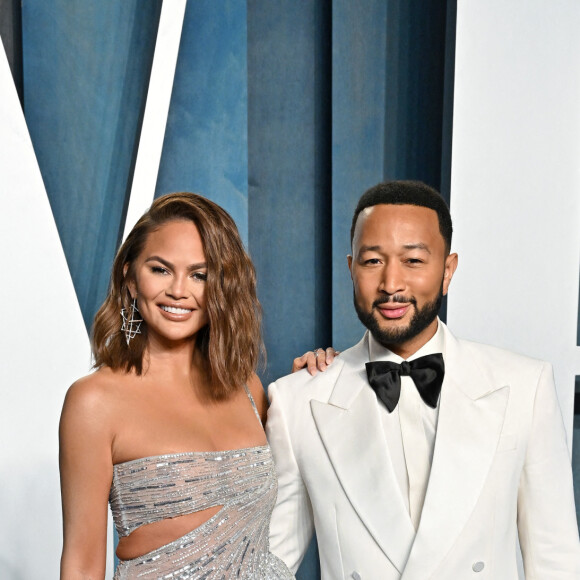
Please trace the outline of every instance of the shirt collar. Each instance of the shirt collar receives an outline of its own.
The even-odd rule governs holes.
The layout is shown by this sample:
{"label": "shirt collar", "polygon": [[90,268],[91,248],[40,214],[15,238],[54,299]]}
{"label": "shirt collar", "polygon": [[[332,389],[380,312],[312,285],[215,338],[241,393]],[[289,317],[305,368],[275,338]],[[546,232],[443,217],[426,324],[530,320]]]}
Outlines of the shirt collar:
{"label": "shirt collar", "polygon": [[[436,332],[430,340],[417,351],[406,360],[411,361],[430,354],[441,353],[445,360],[445,337],[441,321],[437,318],[438,324]],[[369,361],[392,361],[400,364],[404,359],[380,344],[376,341],[369,331]]]}

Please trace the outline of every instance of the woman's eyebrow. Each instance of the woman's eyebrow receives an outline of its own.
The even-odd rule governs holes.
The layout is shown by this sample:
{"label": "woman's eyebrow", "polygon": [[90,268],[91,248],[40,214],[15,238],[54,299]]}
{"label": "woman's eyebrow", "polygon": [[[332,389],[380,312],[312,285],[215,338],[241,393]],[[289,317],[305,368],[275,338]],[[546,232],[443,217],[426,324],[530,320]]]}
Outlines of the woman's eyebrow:
{"label": "woman's eyebrow", "polygon": [[[170,269],[174,269],[174,265],[170,262],[160,257],[160,256],[155,255],[148,257],[145,261],[145,263],[152,261],[156,261],[161,263],[165,266]],[[201,262],[199,263],[195,263],[188,266],[187,268],[189,271],[207,268],[207,262]]]}

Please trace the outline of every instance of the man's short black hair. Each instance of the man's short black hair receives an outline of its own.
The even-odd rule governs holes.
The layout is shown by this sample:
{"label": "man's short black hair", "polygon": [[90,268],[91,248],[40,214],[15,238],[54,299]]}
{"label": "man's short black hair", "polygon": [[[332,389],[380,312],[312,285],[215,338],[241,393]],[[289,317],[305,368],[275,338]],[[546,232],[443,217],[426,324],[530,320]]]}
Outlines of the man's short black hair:
{"label": "man's short black hair", "polygon": [[389,181],[377,184],[366,191],[359,200],[354,213],[351,228],[351,246],[357,221],[360,212],[369,207],[381,204],[402,205],[412,205],[424,207],[434,210],[437,214],[440,232],[444,239],[447,253],[450,252],[453,228],[449,209],[444,199],[438,191],[422,182],[402,180],[398,181]]}

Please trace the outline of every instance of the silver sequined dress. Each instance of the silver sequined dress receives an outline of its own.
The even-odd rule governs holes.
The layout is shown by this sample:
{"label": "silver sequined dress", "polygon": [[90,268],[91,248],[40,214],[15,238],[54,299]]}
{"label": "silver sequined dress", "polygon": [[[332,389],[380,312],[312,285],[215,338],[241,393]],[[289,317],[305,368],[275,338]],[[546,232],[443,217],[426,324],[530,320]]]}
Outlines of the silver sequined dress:
{"label": "silver sequined dress", "polygon": [[143,556],[134,559],[120,561],[113,580],[137,579],[221,580],[232,579],[293,580],[293,576],[283,562],[269,552],[269,524],[277,493],[277,480],[270,448],[266,446],[216,452],[189,452],[141,458],[115,465],[109,499],[116,528],[120,537],[126,536],[142,525],[222,505],[220,511],[204,523],[184,536]]}

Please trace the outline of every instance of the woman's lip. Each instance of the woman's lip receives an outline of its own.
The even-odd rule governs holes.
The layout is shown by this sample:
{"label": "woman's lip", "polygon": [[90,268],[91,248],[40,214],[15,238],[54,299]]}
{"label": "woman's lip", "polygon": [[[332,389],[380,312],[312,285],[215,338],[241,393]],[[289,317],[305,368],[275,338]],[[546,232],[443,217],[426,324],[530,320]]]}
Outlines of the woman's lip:
{"label": "woman's lip", "polygon": [[[192,309],[186,309],[181,307],[177,307],[169,305],[159,305],[159,309],[163,316],[169,320],[176,321],[182,321],[188,319],[192,315],[193,311]],[[168,308],[178,308],[182,312],[171,312],[164,309],[163,307]]]}
{"label": "woman's lip", "polygon": [[378,309],[381,313],[383,317],[390,319],[394,319],[401,318],[406,313],[410,306],[409,304],[402,306],[397,305],[397,306],[388,304],[390,305],[382,305],[378,306]]}
{"label": "woman's lip", "polygon": [[194,309],[190,308],[187,308],[183,306],[174,305],[170,304],[161,304],[158,306],[162,309],[167,312],[166,308],[167,309],[171,309],[183,311],[181,312],[173,312],[176,314],[184,314],[192,311]]}

